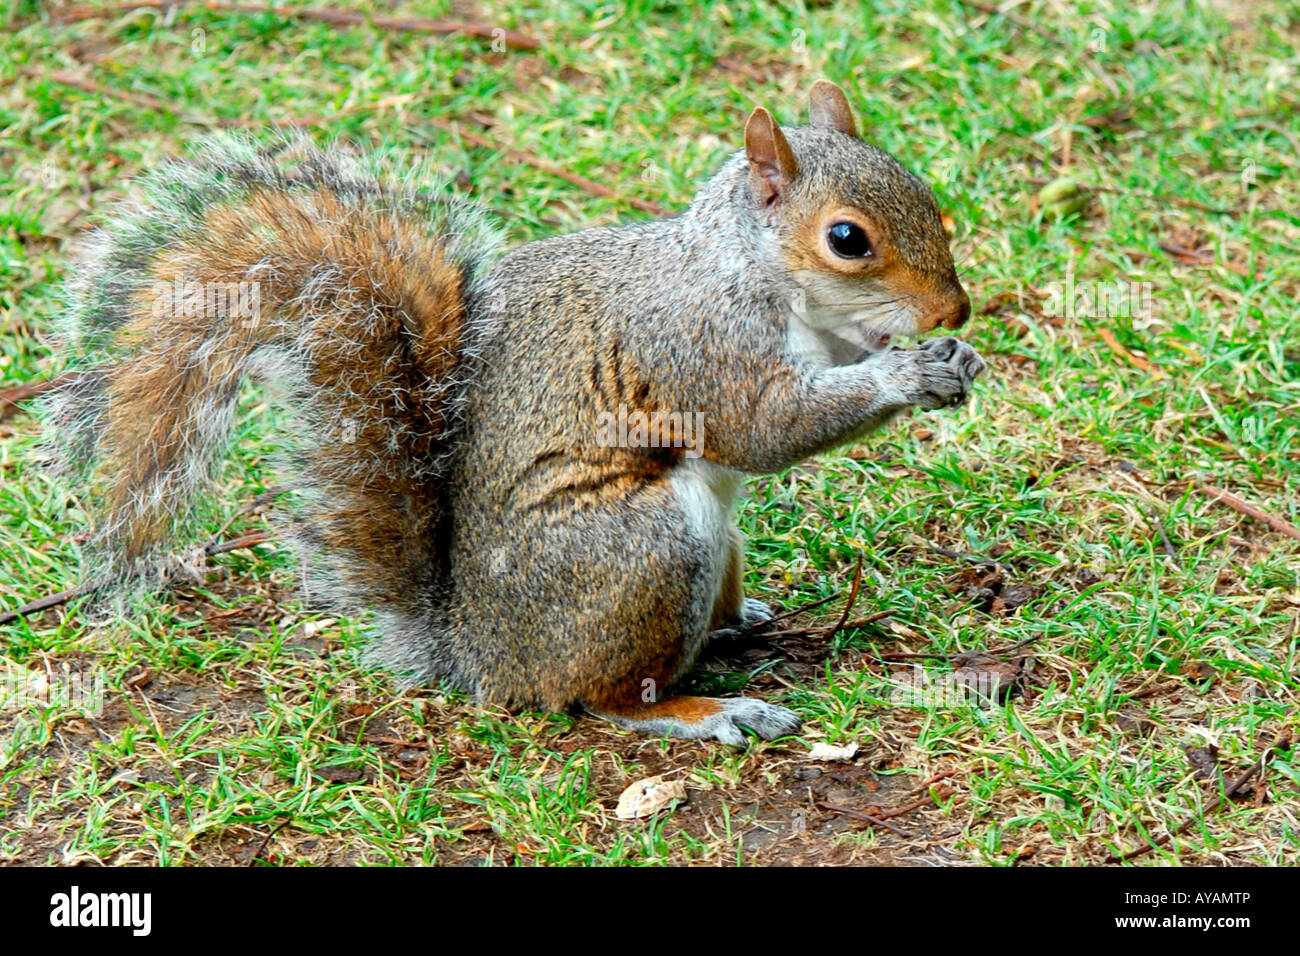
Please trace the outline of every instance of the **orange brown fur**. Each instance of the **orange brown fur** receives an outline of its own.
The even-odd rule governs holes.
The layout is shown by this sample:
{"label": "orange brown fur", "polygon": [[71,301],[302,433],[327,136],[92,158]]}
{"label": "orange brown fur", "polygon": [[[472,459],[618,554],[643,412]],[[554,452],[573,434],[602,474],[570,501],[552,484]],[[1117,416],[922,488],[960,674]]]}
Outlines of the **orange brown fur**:
{"label": "orange brown fur", "polygon": [[[174,467],[186,451],[186,419],[201,397],[219,398],[237,389],[255,347],[296,338],[300,329],[310,325],[307,353],[311,387],[336,394],[339,417],[356,422],[355,452],[381,460],[389,454],[393,435],[383,423],[399,416],[423,415],[417,427],[402,428],[403,458],[428,460],[447,423],[442,419],[445,385],[460,359],[460,334],[465,321],[460,269],[447,261],[441,244],[381,209],[346,207],[327,190],[307,192],[253,191],[238,211],[222,205],[211,210],[195,237],[167,249],[151,266],[151,278],[158,282],[238,283],[259,274],[263,318],[246,328],[238,321],[224,323],[221,343],[200,366],[192,358],[212,334],[213,317],[191,318],[169,310],[157,317],[142,290],[128,335],[148,344],[156,362],[123,364],[109,372],[106,474],[113,475],[110,509],[125,518],[122,538],[129,558],[138,557],[159,540],[168,515],[165,511],[132,511],[134,493]],[[361,566],[375,572],[398,567],[437,514],[437,502],[418,475],[378,470],[361,489],[351,481],[357,456],[337,457],[324,445],[311,451],[311,466],[341,506],[314,530],[328,548],[356,551]],[[294,298],[324,261],[342,271],[329,296],[304,304]],[[392,508],[415,506],[422,517],[418,524],[393,520]],[[369,583],[382,593],[401,580],[377,573]],[[356,328],[356,316],[368,314],[367,326]]]}
{"label": "orange brown fur", "polygon": [[744,598],[743,584],[744,566],[744,538],[736,527],[728,527],[729,554],[721,587],[717,596],[711,616],[710,630],[715,630],[738,623],[734,617]]}
{"label": "orange brown fur", "polygon": [[647,702],[623,708],[597,705],[597,709],[607,713],[633,720],[646,720],[670,718],[689,724],[720,713],[722,708],[717,699],[695,696],[680,696],[661,701]]}

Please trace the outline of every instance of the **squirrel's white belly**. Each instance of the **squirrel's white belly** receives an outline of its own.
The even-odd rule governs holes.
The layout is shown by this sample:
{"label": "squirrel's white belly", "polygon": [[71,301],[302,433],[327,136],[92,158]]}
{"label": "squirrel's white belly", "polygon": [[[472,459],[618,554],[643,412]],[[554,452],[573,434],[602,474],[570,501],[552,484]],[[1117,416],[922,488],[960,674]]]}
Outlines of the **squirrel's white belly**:
{"label": "squirrel's white belly", "polygon": [[729,530],[733,520],[733,513],[743,477],[738,471],[697,458],[684,460],[673,469],[670,480],[673,491],[684,516],[688,533],[704,546],[704,552],[714,558],[702,571],[703,578],[692,591],[691,618],[708,623],[717,594],[721,590],[730,555]]}
{"label": "squirrel's white belly", "polygon": [[699,501],[700,507],[719,510],[725,526],[729,524],[732,511],[739,496],[743,477],[742,473],[734,469],[713,463],[702,458],[684,458],[673,468],[672,477],[674,490],[687,491],[689,496],[706,490],[713,502]]}

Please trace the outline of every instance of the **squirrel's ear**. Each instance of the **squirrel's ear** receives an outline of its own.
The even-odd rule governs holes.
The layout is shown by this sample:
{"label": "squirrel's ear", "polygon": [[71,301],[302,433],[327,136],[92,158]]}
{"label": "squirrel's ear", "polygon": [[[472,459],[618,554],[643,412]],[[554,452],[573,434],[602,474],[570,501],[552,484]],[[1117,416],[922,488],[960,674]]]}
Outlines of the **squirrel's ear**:
{"label": "squirrel's ear", "polygon": [[745,128],[745,149],[750,165],[752,181],[759,199],[763,206],[770,206],[783,197],[790,183],[798,172],[798,166],[793,153],[784,135],[772,116],[766,109],[759,107],[751,113]]}
{"label": "squirrel's ear", "polygon": [[840,87],[824,79],[819,79],[813,85],[810,92],[810,102],[809,106],[811,126],[834,129],[857,137],[856,125],[846,96]]}

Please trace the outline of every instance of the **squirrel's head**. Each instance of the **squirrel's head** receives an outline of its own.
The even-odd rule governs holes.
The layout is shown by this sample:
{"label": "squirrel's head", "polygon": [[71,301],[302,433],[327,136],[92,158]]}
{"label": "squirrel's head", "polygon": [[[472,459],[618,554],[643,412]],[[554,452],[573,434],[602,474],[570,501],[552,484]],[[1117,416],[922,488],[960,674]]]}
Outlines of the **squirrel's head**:
{"label": "squirrel's head", "polygon": [[844,91],[821,79],[810,90],[810,126],[782,130],[765,108],[754,109],[745,128],[745,156],[748,162],[748,186],[758,224],[774,242],[788,274],[797,284],[799,301],[792,307],[793,318],[819,337],[832,337],[864,351],[885,348],[890,336],[920,334],[941,325],[955,329],[968,319],[971,301],[958,280],[938,206],[929,187],[888,154],[861,141]]}

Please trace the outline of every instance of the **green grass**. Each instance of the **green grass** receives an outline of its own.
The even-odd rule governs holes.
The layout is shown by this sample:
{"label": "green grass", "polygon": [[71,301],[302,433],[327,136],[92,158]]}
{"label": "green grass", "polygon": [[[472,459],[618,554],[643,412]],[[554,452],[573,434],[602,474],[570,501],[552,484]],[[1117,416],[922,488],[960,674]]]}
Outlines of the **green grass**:
{"label": "green grass", "polygon": [[[498,214],[513,242],[637,216],[627,198],[677,208],[738,143],[747,110],[762,103],[786,123],[801,121],[808,85],[822,75],[846,87],[866,135],[929,180],[954,224],[954,255],[979,314],[963,333],[992,365],[966,409],[911,417],[857,447],[751,483],[740,521],[749,536],[749,593],[788,607],[846,590],[859,556],[865,578],[856,616],[888,609],[894,617],[823,640],[788,637],[704,663],[693,680],[716,691],[758,693],[796,708],[807,722],[799,740],[748,747],[637,739],[583,716],[482,713],[455,692],[396,692],[386,677],[357,667],[358,622],[324,620],[301,605],[289,556],[272,543],[215,559],[205,586],[163,594],[115,621],[76,606],[0,627],[6,660],[28,668],[80,667],[105,678],[103,714],[11,704],[0,708],[0,859],[126,863],[728,863],[806,862],[1097,863],[1194,819],[1188,829],[1138,863],[1300,863],[1299,773],[1290,753],[1277,754],[1245,793],[1206,814],[1221,784],[1198,780],[1187,749],[1213,746],[1230,781],[1282,734],[1300,732],[1300,543],[1213,500],[1197,484],[1220,486],[1291,525],[1300,524],[1300,124],[1295,94],[1300,5],[1113,4],[1021,4],[1015,14],[1053,37],[955,2],[848,4],[475,4],[473,19],[533,32],[541,48],[494,53],[490,41],[201,11],[137,12],[66,24],[15,0],[0,54],[0,387],[58,373],[49,340],[71,243],[137,173],[223,125],[317,118],[310,132],[387,149],[396,163],[424,161]],[[39,421],[22,412],[0,423],[0,600],[8,607],[73,585],[85,512],[38,469]],[[1020,695],[1004,705],[900,705],[876,655],[1002,648],[1033,636]],[[1045,315],[1044,303],[1070,275],[1075,283],[1149,283],[1151,318]],[[275,423],[252,393],[220,499],[233,507],[275,484],[264,464]],[[618,822],[611,811],[623,787],[654,772],[685,780],[691,802],[647,822]],[[460,141],[427,122],[435,116],[615,189],[620,198],[594,196],[536,167]],[[1042,184],[1068,174],[1091,193],[1082,214],[1044,219],[1032,202]],[[954,553],[1000,561],[1005,614],[978,588],[983,570]],[[817,804],[884,813],[930,795],[886,830]],[[860,744],[851,765],[810,762],[814,741]],[[462,5],[410,1],[383,13],[464,16]],[[58,81],[70,72],[126,95],[97,95]],[[262,528],[262,515],[243,515],[229,534]]]}

